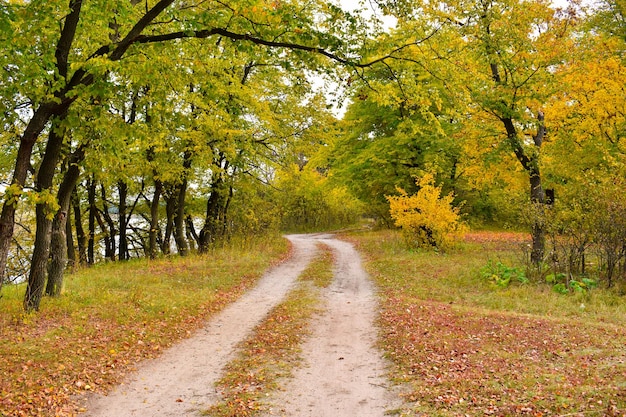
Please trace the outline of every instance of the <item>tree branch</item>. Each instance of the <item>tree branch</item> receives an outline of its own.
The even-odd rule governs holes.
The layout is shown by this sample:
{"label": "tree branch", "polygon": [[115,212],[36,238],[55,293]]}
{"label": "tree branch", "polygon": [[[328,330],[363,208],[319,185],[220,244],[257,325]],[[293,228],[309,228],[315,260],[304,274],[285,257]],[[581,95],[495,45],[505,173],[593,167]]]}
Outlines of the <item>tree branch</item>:
{"label": "tree branch", "polygon": [[76,31],[80,17],[80,14],[83,1],[81,0],[70,0],[69,6],[70,12],[66,18],[55,52],[55,56],[57,61],[57,68],[60,76],[64,78],[67,76],[68,64],[68,58],[71,47]]}

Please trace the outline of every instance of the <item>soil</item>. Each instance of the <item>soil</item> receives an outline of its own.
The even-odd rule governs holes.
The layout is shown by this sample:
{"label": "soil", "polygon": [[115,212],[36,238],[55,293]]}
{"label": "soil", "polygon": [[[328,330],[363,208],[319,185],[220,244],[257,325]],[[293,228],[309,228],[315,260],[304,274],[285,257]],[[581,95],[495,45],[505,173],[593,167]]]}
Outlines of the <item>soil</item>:
{"label": "soil", "polygon": [[256,287],[209,321],[203,329],[190,338],[174,346],[157,359],[143,363],[127,381],[105,396],[95,394],[87,400],[85,417],[153,417],[200,416],[202,410],[220,400],[214,384],[221,377],[223,367],[237,354],[236,348],[273,307],[277,305],[294,285],[298,277],[317,253],[317,241],[332,247],[336,259],[334,280],[323,296],[324,312],[315,317],[311,325],[312,333],[302,347],[303,366],[295,370],[293,378],[283,382],[283,389],[267,400],[272,405],[267,416],[328,417],[348,416],[373,417],[384,416],[386,410],[394,407],[396,397],[385,378],[385,363],[380,352],[375,348],[376,330],[373,323],[377,307],[374,289],[361,265],[359,255],[350,243],[339,240],[328,234],[287,236],[293,246],[293,254],[289,259],[265,274]]}

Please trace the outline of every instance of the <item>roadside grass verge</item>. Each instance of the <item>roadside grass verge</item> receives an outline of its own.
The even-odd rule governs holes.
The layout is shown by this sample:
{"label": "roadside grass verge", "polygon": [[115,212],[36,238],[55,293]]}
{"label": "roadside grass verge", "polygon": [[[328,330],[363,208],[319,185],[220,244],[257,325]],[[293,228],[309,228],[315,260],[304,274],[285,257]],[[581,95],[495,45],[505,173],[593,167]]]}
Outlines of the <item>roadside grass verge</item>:
{"label": "roadside grass verge", "polygon": [[322,244],[317,244],[320,252],[298,279],[298,286],[290,291],[282,302],[272,310],[264,320],[255,329],[250,337],[240,344],[238,357],[226,366],[226,374],[217,384],[222,396],[222,400],[206,411],[205,415],[213,417],[246,417],[255,416],[268,409],[269,405],[265,402],[270,393],[280,388],[280,381],[290,376],[293,369],[300,362],[300,346],[309,332],[308,324],[313,314],[319,310],[320,306],[319,290],[331,284],[333,276],[333,257],[331,249]]}
{"label": "roadside grass verge", "polygon": [[625,416],[626,410],[626,298],[608,290],[594,289],[585,294],[560,295],[543,284],[513,284],[504,289],[497,288],[482,276],[481,269],[491,260],[519,267],[519,244],[524,241],[524,234],[486,232],[470,234],[460,248],[445,254],[423,251],[408,251],[398,233],[388,231],[349,235],[366,259],[365,266],[377,285],[381,299],[380,330],[382,347],[393,364],[392,375],[395,381],[407,387],[405,415],[432,416]]}
{"label": "roadside grass verge", "polygon": [[162,350],[178,340],[188,337],[213,314],[235,299],[255,282],[269,266],[285,257],[289,250],[288,242],[280,237],[270,237],[239,245],[235,244],[214,250],[203,256],[171,257],[152,261],[134,260],[123,263],[102,264],[80,270],[67,276],[62,297],[43,299],[40,313],[25,314],[22,309],[23,286],[4,287],[0,304],[0,337],[3,342],[0,346],[0,416],[73,416],[78,412],[77,397],[88,391],[106,392],[143,359],[158,356]]}

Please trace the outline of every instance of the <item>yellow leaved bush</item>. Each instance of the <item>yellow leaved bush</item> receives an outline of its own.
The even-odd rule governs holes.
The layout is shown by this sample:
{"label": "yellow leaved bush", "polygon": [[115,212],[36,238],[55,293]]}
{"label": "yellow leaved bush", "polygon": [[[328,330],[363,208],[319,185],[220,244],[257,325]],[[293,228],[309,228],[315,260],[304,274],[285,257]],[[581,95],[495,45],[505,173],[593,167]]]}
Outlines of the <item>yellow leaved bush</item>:
{"label": "yellow leaved bush", "polygon": [[420,190],[415,194],[409,195],[404,189],[396,188],[400,195],[396,196],[386,196],[390,206],[390,214],[396,226],[400,227],[407,242],[411,247],[434,248],[440,250],[448,249],[467,232],[468,227],[462,220],[459,208],[453,206],[453,193],[443,196],[441,194],[441,187],[435,185],[433,174],[426,174],[415,181]]}

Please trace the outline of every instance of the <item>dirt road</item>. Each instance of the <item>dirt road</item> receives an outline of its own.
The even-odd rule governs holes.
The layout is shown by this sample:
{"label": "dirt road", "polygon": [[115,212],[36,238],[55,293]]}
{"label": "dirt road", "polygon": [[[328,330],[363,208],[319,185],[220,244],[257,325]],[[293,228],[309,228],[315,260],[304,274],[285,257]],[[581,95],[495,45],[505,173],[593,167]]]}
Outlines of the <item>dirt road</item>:
{"label": "dirt road", "polygon": [[209,404],[220,400],[213,384],[220,378],[222,369],[236,354],[236,347],[266,315],[275,306],[280,302],[317,252],[316,242],[321,242],[332,248],[336,259],[334,282],[324,295],[325,312],[312,322],[312,334],[303,347],[304,366],[296,371],[293,379],[285,382],[285,389],[270,400],[273,405],[269,415],[301,417],[384,416],[385,410],[393,406],[393,396],[387,389],[381,355],[373,346],[375,339],[374,319],[376,302],[371,284],[361,266],[359,255],[351,245],[327,235],[288,235],[294,249],[292,257],[266,274],[256,287],[215,317],[196,335],[176,345],[157,359],[144,363],[134,375],[107,396],[94,396],[88,399],[86,417],[155,417],[198,416]]}

